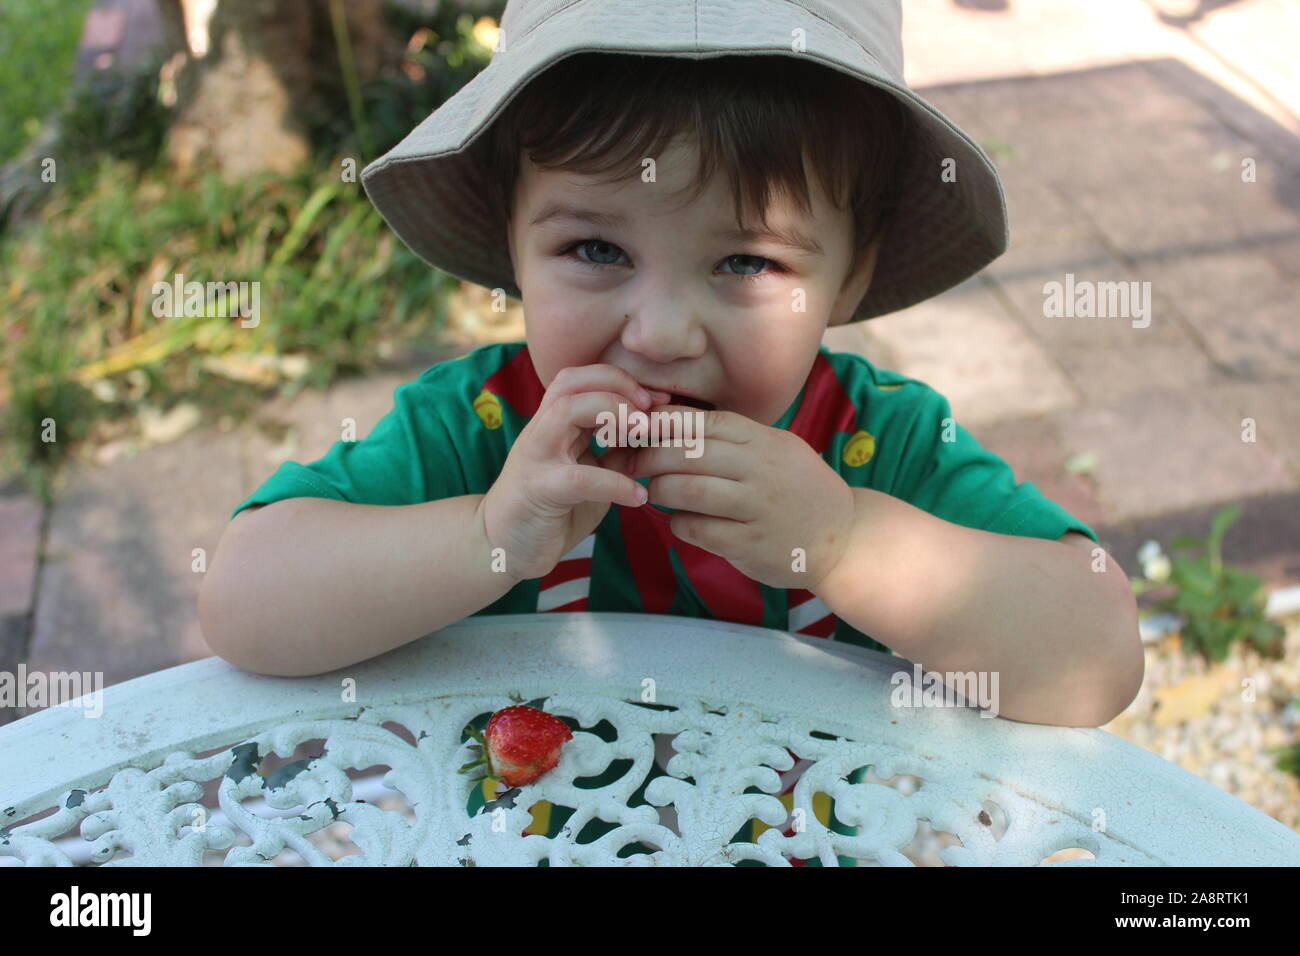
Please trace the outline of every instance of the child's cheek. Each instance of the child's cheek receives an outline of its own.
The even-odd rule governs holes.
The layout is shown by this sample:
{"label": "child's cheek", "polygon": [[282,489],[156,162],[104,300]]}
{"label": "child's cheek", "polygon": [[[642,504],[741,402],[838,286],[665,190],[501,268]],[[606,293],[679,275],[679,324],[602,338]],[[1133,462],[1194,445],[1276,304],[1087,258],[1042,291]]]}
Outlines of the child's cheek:
{"label": "child's cheek", "polygon": [[567,308],[559,302],[539,309],[525,308],[525,327],[529,350],[539,379],[548,386],[558,372],[565,367],[590,365],[598,362],[604,346],[596,334],[600,320],[578,308]]}

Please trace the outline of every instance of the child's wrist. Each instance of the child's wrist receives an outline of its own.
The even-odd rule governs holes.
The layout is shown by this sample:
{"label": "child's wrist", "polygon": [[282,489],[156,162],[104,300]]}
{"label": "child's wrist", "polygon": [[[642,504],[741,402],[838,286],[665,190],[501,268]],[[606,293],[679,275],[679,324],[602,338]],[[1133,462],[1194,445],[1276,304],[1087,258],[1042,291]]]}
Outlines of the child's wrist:
{"label": "child's wrist", "polygon": [[516,575],[505,549],[493,544],[488,527],[487,513],[488,495],[484,494],[480,498],[475,514],[474,526],[475,532],[475,542],[469,553],[485,555],[491,573],[496,577],[504,578],[507,583],[504,593],[524,580]]}
{"label": "child's wrist", "polygon": [[810,590],[830,607],[834,608],[853,601],[852,594],[860,594],[866,583],[861,559],[864,551],[871,502],[868,497],[869,489],[850,488],[853,504],[852,516],[848,524],[849,529],[837,559]]}

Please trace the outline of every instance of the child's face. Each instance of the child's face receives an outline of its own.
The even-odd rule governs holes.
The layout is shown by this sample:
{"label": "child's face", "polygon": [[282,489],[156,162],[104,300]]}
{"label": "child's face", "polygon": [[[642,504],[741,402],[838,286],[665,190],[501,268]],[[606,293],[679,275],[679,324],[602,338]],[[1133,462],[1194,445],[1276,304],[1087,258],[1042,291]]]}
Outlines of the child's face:
{"label": "child's face", "polygon": [[[866,293],[877,245],[854,256],[852,214],[831,206],[811,171],[812,207],[810,219],[784,196],[774,196],[767,216],[770,228],[794,230],[820,244],[821,252],[793,248],[771,238],[725,236],[734,226],[733,198],[722,174],[716,175],[697,201],[683,206],[679,195],[694,173],[693,148],[678,141],[657,161],[656,182],[642,182],[640,175],[615,185],[597,185],[594,177],[539,169],[523,155],[509,232],[512,261],[523,300],[529,353],[544,387],[565,367],[603,363],[622,367],[644,385],[672,393],[682,392],[771,426],[796,398],[809,371],[826,327],[846,321]],[[564,214],[548,216],[559,207],[616,218],[599,224]]]}

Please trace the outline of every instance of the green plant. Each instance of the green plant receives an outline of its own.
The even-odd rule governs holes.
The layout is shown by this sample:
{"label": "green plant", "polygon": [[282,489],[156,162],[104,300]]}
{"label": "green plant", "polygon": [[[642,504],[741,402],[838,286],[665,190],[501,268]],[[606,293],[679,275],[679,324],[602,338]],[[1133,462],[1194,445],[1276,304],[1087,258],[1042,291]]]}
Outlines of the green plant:
{"label": "green plant", "polygon": [[1225,565],[1222,560],[1221,544],[1227,529],[1241,514],[1241,506],[1233,505],[1219,511],[1213,518],[1208,538],[1203,541],[1194,537],[1180,536],[1170,540],[1170,550],[1190,553],[1204,551],[1200,556],[1175,557],[1168,565],[1166,581],[1163,573],[1133,582],[1134,593],[1141,594],[1170,583],[1175,586],[1177,592],[1152,603],[1153,610],[1173,612],[1183,617],[1182,638],[1184,649],[1198,652],[1208,660],[1221,661],[1225,659],[1233,642],[1244,639],[1263,656],[1281,657],[1283,628],[1265,617],[1266,596],[1260,578]]}
{"label": "green plant", "polygon": [[[440,105],[456,93],[488,64],[492,54],[475,35],[476,20],[453,4],[443,3],[434,17],[418,17],[393,5],[388,8],[390,22],[397,34],[409,37],[401,71],[378,77],[360,88],[360,116],[364,118],[364,134],[358,127],[358,118],[335,114],[306,116],[319,148],[327,159],[341,153],[351,154],[359,148],[367,162],[392,148]],[[499,22],[499,11],[489,7],[483,14]],[[367,152],[366,138],[375,152]]]}
{"label": "green plant", "polygon": [[[95,426],[134,415],[144,403],[164,410],[183,400],[223,412],[246,410],[277,393],[290,394],[308,385],[324,386],[340,375],[368,369],[390,347],[433,338],[445,319],[445,290],[455,280],[427,266],[396,239],[355,183],[341,183],[333,169],[228,182],[210,172],[179,179],[161,168],[138,170],[132,163],[104,159],[84,176],[62,183],[33,225],[0,240],[0,276],[0,435],[24,466],[52,471],[81,438],[95,436]],[[154,316],[155,282],[170,282],[177,272],[188,282],[258,282],[260,291],[260,324],[245,328],[239,317],[214,305],[199,315]],[[57,441],[49,441],[47,419],[56,422]]]}
{"label": "green plant", "polygon": [[0,163],[15,156],[39,133],[43,121],[59,108],[72,83],[75,54],[90,0],[0,0],[0,118]]}
{"label": "green plant", "polygon": [[156,55],[128,69],[115,66],[96,71],[89,81],[74,89],[62,111],[62,128],[59,149],[66,161],[84,170],[93,169],[94,163],[101,156],[129,160],[142,167],[156,163],[160,158],[173,110],[162,103],[159,96],[160,72],[164,61]]}

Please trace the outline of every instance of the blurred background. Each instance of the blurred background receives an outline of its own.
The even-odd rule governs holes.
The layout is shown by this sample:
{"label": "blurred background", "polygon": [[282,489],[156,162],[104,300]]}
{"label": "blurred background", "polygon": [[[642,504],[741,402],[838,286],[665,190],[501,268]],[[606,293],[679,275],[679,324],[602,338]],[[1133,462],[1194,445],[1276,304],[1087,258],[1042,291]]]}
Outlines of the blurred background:
{"label": "blurred background", "polygon": [[[207,656],[194,609],[202,573],[233,508],[288,458],[305,463],[324,455],[349,417],[362,438],[392,406],[392,391],[428,367],[485,343],[523,338],[522,305],[494,313],[487,292],[426,267],[394,237],[364,197],[358,174],[491,60],[503,2],[426,0],[0,0],[0,669],[102,671],[106,685]],[[903,0],[907,81],[981,144],[1004,177],[1011,224],[1011,251],[962,286],[912,309],[826,334],[827,345],[923,380],[950,398],[956,418],[1018,473],[1093,527],[1133,581],[1144,613],[1148,679],[1137,701],[1107,728],[1197,773],[1295,828],[1300,825],[1300,628],[1300,57],[1300,5],[1288,0]],[[152,287],[178,273],[198,282],[259,281],[260,319],[252,328],[211,299],[194,316],[155,318]],[[1149,289],[1150,322],[1142,328],[1125,316],[1059,317],[1045,307],[1046,284],[1132,282]],[[25,713],[0,707],[0,724]]]}

